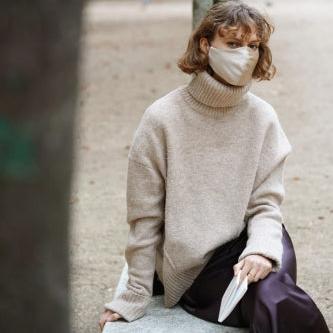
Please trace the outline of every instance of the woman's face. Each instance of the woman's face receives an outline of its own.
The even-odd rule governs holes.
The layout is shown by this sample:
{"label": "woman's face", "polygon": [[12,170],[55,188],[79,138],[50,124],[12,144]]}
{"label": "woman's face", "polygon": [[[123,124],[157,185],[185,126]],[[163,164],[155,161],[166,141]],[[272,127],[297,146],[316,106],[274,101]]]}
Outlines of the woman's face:
{"label": "woman's face", "polygon": [[[207,38],[203,37],[200,40],[200,49],[208,55],[209,47],[212,46],[216,48],[223,47],[233,48],[232,49],[244,46],[248,46],[250,48],[255,52],[259,47],[260,41],[257,36],[255,25],[251,25],[251,33],[247,36],[245,36],[244,28],[240,28],[236,30],[230,31],[226,31],[224,36],[220,36],[217,32],[209,45]],[[232,86],[232,85],[225,81],[218,75],[215,72],[213,76],[221,82],[227,85]]]}

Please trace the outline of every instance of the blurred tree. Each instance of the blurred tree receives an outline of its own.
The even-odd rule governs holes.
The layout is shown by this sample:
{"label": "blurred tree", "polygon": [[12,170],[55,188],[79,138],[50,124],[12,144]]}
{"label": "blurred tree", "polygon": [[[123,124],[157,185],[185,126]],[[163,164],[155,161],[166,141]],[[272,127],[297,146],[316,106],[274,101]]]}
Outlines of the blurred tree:
{"label": "blurred tree", "polygon": [[200,22],[205,15],[208,9],[209,8],[213,5],[214,1],[212,0],[193,0],[193,5],[192,7],[193,11],[192,28],[194,29]]}
{"label": "blurred tree", "polygon": [[200,22],[205,15],[208,9],[214,4],[218,2],[227,1],[225,0],[193,0],[193,6],[192,4],[193,13],[192,18],[193,16],[192,23],[192,29],[194,29]]}
{"label": "blurred tree", "polygon": [[69,296],[68,274],[69,270],[68,248],[69,206],[73,161],[73,123],[77,97],[79,44],[80,40],[82,2],[78,0],[32,0],[28,1],[4,0],[0,4],[0,203],[0,332],[51,333],[70,333]]}

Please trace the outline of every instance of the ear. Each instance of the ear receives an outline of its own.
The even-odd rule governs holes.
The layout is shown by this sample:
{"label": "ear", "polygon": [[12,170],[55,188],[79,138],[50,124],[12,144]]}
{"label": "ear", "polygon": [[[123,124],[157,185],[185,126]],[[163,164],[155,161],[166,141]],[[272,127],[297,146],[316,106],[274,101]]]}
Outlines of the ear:
{"label": "ear", "polygon": [[200,47],[201,51],[205,53],[206,54],[208,54],[209,50],[209,44],[207,38],[203,37],[201,37],[199,43],[200,43]]}

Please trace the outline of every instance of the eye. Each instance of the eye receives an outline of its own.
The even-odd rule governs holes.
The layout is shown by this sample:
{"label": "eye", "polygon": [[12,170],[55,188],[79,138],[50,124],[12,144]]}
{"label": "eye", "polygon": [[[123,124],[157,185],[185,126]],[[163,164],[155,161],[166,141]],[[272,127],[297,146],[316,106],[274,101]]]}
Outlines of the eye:
{"label": "eye", "polygon": [[235,48],[240,47],[240,43],[234,42],[227,42],[227,45],[232,48]]}
{"label": "eye", "polygon": [[253,50],[257,50],[259,46],[255,44],[252,44],[248,46]]}

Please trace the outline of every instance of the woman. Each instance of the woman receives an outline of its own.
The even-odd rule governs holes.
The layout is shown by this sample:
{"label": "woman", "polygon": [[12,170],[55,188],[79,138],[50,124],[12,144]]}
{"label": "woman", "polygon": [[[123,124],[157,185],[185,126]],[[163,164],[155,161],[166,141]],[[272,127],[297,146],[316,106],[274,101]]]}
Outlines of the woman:
{"label": "woman", "polygon": [[177,304],[194,316],[217,323],[221,298],[233,275],[241,271],[241,280],[247,276],[249,285],[245,295],[222,324],[237,327],[249,327],[251,332],[329,332],[324,318],[310,296],[296,285],[296,260],[293,245],[286,229],[280,207],[285,195],[283,181],[285,162],[292,149],[279,121],[277,114],[271,105],[249,91],[253,79],[270,80],[275,73],[268,42],[274,27],[255,9],[236,0],[215,4],[191,35],[186,52],[179,61],[178,66],[184,72],[192,75],[191,81],[160,98],[147,108],[135,133],[129,154],[127,193],[127,218],[130,228],[125,255],[129,270],[127,289],[106,305],[100,321],[101,329],[105,322],[123,319],[129,322],[144,316],[152,295],[164,294],[164,306],[170,308]]}

